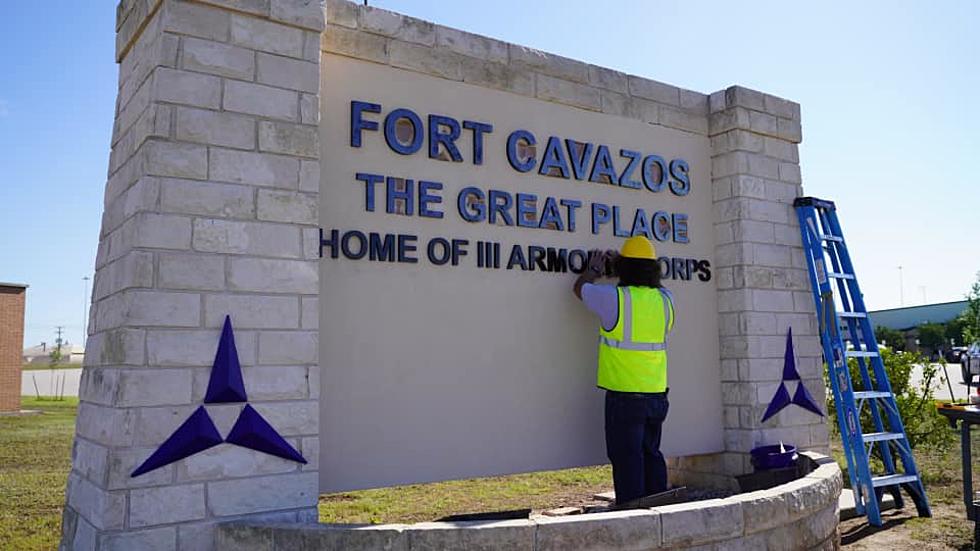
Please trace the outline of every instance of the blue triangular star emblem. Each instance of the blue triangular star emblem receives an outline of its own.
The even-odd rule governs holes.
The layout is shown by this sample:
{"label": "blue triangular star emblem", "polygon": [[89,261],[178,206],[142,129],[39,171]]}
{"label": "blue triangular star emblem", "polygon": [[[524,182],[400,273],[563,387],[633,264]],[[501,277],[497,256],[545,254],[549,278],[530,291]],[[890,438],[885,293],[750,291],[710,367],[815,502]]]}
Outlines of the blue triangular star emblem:
{"label": "blue triangular star emblem", "polygon": [[[773,398],[767,407],[761,422],[764,422],[789,405],[794,404],[823,417],[824,414],[804,385],[801,377],[796,367],[795,356],[792,339],[792,328],[790,327],[787,334],[782,380]],[[791,399],[786,385],[788,381],[797,381],[796,389]]]}
{"label": "blue triangular star emblem", "polygon": [[[182,425],[132,473],[130,477],[136,477],[179,460],[226,442],[302,463],[308,463],[251,405],[246,404],[226,440],[222,438],[205,407],[200,405]],[[204,403],[233,403],[248,402],[246,394],[230,316],[226,316],[210,376]]]}

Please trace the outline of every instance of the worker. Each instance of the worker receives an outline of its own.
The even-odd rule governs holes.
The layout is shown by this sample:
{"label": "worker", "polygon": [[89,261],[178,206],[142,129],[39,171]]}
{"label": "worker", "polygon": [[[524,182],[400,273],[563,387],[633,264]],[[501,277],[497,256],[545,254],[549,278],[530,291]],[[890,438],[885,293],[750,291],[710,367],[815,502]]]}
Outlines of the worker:
{"label": "worker", "polygon": [[[600,319],[597,385],[605,391],[605,433],[607,454],[612,466],[617,506],[667,490],[667,471],[665,459],[660,450],[662,426],[668,412],[667,361],[667,337],[674,323],[674,307],[671,293],[662,287],[660,267],[653,244],[645,236],[635,236],[626,240],[620,253],[613,251],[591,251],[587,268],[574,283],[574,294]],[[618,285],[595,284],[598,279],[606,274],[619,276]]]}

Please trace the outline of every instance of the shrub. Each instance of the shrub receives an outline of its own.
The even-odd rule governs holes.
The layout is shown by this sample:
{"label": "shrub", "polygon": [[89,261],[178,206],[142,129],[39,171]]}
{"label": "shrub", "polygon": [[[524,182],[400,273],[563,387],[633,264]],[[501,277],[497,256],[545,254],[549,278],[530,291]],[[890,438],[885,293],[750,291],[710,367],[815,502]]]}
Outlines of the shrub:
{"label": "shrub", "polygon": [[[945,449],[955,441],[955,434],[944,417],[939,414],[932,396],[931,387],[941,376],[939,372],[940,364],[931,364],[920,354],[880,348],[881,357],[892,388],[910,445],[914,448],[920,445]],[[863,432],[876,432],[871,413],[871,404],[867,402],[862,409],[860,418]],[[854,390],[865,390],[861,376],[857,360],[852,358],[848,361]],[[838,430],[836,409],[832,392],[827,392],[827,409],[835,430]],[[912,377],[913,369],[919,365],[923,366],[923,376],[920,384],[914,384]],[[888,427],[885,411],[882,406],[881,410],[884,426]],[[878,446],[874,446],[874,455],[878,456]]]}

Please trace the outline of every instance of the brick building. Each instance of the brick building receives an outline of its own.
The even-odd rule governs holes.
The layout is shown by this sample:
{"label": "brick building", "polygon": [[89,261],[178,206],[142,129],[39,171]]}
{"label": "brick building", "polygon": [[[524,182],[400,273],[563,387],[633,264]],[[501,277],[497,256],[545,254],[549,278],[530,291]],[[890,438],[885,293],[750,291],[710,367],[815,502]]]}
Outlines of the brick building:
{"label": "brick building", "polygon": [[22,284],[0,283],[0,412],[20,411],[21,368],[24,333],[24,317],[26,293],[27,286]]}

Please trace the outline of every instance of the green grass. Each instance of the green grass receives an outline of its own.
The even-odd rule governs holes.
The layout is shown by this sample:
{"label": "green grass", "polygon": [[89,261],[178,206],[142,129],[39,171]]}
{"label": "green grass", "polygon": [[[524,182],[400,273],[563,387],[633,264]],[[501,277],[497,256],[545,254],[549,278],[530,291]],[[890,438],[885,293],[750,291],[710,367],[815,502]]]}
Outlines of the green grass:
{"label": "green grass", "polygon": [[611,468],[607,466],[599,466],[503,476],[393,487],[323,495],[319,501],[320,522],[361,523],[399,522],[404,523],[433,520],[452,514],[470,512],[485,512],[527,508],[542,509],[577,503],[597,493],[612,490]]}
{"label": "green grass", "polygon": [[71,447],[78,398],[66,398],[60,401],[23,397],[22,409],[37,409],[43,411],[42,415],[0,417],[0,549],[23,550],[48,550],[57,548],[66,481],[70,466]]}
{"label": "green grass", "polygon": [[34,363],[35,364],[23,364],[22,371],[33,371],[71,369],[81,369],[84,365],[80,363],[67,363],[59,364],[53,367],[51,365]]}

